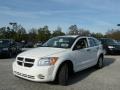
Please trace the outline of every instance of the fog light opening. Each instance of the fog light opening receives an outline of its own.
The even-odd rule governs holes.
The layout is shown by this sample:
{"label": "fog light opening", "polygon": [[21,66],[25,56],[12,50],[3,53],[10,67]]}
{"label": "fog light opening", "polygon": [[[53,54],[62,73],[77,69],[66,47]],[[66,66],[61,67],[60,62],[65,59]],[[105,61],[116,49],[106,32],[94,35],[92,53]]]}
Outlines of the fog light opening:
{"label": "fog light opening", "polygon": [[41,74],[40,75],[39,73],[38,78],[43,79],[44,79],[45,76]]}

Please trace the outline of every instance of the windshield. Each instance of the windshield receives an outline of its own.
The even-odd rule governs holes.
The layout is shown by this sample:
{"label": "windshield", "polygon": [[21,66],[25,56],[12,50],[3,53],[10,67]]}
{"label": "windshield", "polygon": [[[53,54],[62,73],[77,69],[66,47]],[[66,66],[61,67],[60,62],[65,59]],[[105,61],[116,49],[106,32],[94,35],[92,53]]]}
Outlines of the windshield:
{"label": "windshield", "polygon": [[10,43],[9,40],[0,40],[0,47],[3,48],[1,47],[5,47],[9,46]]}
{"label": "windshield", "polygon": [[62,48],[71,48],[71,47],[74,42],[75,38],[69,37],[56,37],[54,38],[53,38],[49,40],[44,44],[41,46],[45,47],[49,47]]}
{"label": "windshield", "polygon": [[116,40],[108,39],[103,39],[100,41],[104,44],[118,44],[114,41]]}

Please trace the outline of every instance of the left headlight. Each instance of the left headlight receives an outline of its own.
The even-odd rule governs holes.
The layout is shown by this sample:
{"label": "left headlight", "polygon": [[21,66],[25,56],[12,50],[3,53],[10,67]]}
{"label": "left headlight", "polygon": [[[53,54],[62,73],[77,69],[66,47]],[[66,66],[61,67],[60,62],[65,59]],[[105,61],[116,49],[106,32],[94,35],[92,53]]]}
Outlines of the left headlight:
{"label": "left headlight", "polygon": [[108,48],[112,49],[116,47],[113,46],[108,46]]}
{"label": "left headlight", "polygon": [[47,66],[54,65],[58,59],[58,57],[43,57],[45,58],[41,58],[38,63],[38,66]]}

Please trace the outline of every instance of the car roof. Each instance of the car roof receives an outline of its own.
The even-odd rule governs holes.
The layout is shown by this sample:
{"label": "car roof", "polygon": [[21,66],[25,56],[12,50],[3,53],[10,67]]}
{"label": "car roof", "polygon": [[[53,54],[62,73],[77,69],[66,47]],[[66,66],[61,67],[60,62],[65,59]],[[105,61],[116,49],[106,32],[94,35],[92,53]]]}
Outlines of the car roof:
{"label": "car roof", "polygon": [[92,38],[94,37],[86,36],[74,35],[65,35],[63,36],[58,36],[61,37],[67,37],[78,38],[80,37],[87,38],[85,37]]}
{"label": "car roof", "polygon": [[58,36],[61,37],[71,37],[76,38],[80,35],[66,35],[62,36]]}

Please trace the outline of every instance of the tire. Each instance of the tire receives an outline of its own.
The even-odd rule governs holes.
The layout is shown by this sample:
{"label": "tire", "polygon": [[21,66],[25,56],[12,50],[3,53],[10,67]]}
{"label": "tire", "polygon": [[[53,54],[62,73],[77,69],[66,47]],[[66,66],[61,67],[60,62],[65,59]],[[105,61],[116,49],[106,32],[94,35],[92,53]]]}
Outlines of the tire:
{"label": "tire", "polygon": [[58,82],[59,84],[64,86],[68,84],[68,72],[69,74],[68,70],[69,72],[68,68],[68,64],[66,63],[64,64],[60,67],[60,69],[58,75]]}
{"label": "tire", "polygon": [[103,66],[103,58],[104,57],[100,56],[96,65],[96,68],[101,69]]}

